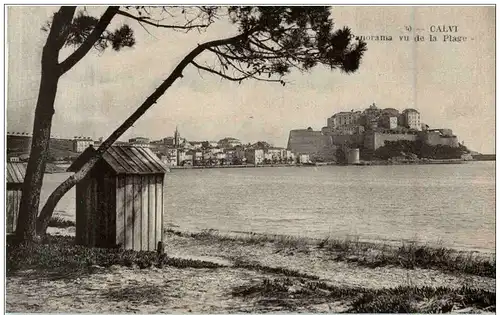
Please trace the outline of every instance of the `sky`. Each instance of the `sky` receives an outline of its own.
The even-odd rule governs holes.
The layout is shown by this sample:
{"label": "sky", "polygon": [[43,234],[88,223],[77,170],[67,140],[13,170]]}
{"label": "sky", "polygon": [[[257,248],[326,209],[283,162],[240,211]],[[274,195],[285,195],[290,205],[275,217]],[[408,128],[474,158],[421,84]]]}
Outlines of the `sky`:
{"label": "sky", "polygon": [[[125,133],[120,140],[141,136],[157,139],[172,136],[177,125],[182,136],[190,140],[218,140],[225,137],[235,137],[245,142],[267,141],[277,146],[286,146],[290,130],[311,127],[317,131],[325,126],[327,118],[340,111],[365,109],[374,102],[379,108],[416,108],[421,114],[421,120],[433,128],[450,128],[468,148],[483,153],[495,153],[495,7],[487,7],[408,7],[341,6],[332,8],[332,16],[336,27],[349,26],[356,36],[392,36],[392,41],[367,40],[368,49],[357,72],[349,75],[321,67],[316,68],[307,73],[293,73],[287,77],[288,85],[249,81],[240,84],[224,80],[189,66],[184,74],[136,124]],[[135,30],[136,46],[118,51],[92,52],[61,78],[58,88],[52,132],[53,137],[89,136],[95,139],[109,136],[163,81],[183,57],[199,43],[236,34],[234,26],[222,19],[213,24],[206,32],[181,33],[163,29],[149,28],[147,32],[137,23],[118,16],[109,29],[115,28],[126,22]],[[41,52],[47,35],[40,29],[58,7],[23,6],[7,8],[7,131],[31,133],[40,77]],[[468,37],[465,42],[443,42],[444,35]],[[86,9],[96,16],[103,12],[104,7]],[[455,29],[455,25],[458,32],[446,33],[431,31]],[[399,41],[401,35],[410,35],[410,41]],[[415,35],[422,35],[425,41],[413,41]],[[429,42],[430,34],[436,35],[438,41]],[[61,55],[61,60],[72,51],[68,48]]]}

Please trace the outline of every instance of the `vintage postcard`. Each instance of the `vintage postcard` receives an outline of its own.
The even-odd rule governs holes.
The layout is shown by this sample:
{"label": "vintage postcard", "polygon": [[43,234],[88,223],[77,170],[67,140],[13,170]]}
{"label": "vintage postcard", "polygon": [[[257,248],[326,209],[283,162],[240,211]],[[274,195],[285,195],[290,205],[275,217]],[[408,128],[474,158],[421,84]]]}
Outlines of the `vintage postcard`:
{"label": "vintage postcard", "polygon": [[133,6],[7,6],[6,11],[6,183],[5,187],[6,283],[6,313],[267,313],[496,313],[495,174],[495,6],[340,6]]}

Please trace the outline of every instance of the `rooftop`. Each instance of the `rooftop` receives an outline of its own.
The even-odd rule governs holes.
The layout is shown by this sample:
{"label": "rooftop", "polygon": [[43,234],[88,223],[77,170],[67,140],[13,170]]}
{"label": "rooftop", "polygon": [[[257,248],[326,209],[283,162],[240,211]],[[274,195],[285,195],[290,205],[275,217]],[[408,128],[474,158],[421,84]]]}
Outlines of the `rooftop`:
{"label": "rooftop", "polygon": [[[111,146],[104,154],[102,158],[116,174],[162,174],[166,172],[167,168],[155,154],[148,148],[128,146]],[[69,172],[74,172],[78,170],[91,155],[95,154],[96,150],[92,147],[89,147],[82,153],[68,169]]]}
{"label": "rooftop", "polygon": [[6,177],[7,183],[10,183],[21,184],[24,182],[24,178],[26,173],[26,164],[24,163],[12,162],[8,162],[7,164],[6,173]]}

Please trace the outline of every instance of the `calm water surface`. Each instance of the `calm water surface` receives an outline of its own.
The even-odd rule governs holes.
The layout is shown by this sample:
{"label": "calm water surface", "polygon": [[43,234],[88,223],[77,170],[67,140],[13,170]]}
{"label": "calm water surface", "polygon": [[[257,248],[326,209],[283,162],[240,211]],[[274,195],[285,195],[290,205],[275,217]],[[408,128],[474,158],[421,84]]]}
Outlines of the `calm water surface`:
{"label": "calm water surface", "polygon": [[[324,167],[256,168],[240,169],[174,170],[166,175],[165,210],[167,225],[192,230],[213,228],[224,231],[249,232],[260,232],[301,236],[346,238],[353,236],[365,240],[399,241],[403,240],[418,241],[466,249],[494,251],[495,245],[495,162],[474,162],[460,165],[419,165]],[[73,188],[61,201],[56,210],[56,215],[75,220],[75,193]],[[48,195],[69,174],[50,174],[45,177],[42,195],[43,202]]]}

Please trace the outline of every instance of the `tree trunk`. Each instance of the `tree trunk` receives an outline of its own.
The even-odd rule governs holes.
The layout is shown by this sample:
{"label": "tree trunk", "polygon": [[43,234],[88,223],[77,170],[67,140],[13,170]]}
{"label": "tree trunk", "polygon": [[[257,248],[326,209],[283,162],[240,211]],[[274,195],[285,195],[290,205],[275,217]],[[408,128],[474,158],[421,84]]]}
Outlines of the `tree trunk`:
{"label": "tree trunk", "polygon": [[51,28],[42,52],[41,65],[41,77],[33,127],[33,133],[30,155],[25,176],[16,230],[16,242],[28,244],[36,241],[36,223],[39,205],[41,188],[43,181],[46,160],[48,152],[52,123],[52,119],[54,112],[54,103],[57,91],[58,82],[61,74],[58,62],[59,52],[64,44],[76,7],[62,7],[54,15],[52,22]]}
{"label": "tree trunk", "polygon": [[67,179],[52,192],[42,210],[36,224],[37,234],[41,236],[45,235],[47,227],[56,205],[63,196],[77,183],[86,176],[97,162],[112,144],[140,118],[167,90],[179,77],[182,77],[182,73],[185,67],[207,48],[228,44],[240,40],[249,34],[247,32],[234,37],[207,42],[194,48],[189,54],[185,56],[172,72],[166,80],[145,100],[143,104],[104,141],[93,156],[83,165],[81,169]]}
{"label": "tree trunk", "polygon": [[42,73],[38,99],[36,107],[30,156],[27,167],[26,174],[24,181],[23,191],[20,203],[19,213],[16,231],[16,237],[20,242],[29,243],[36,240],[36,234],[35,230],[40,198],[40,193],[44,175],[46,161],[49,145],[53,114],[54,112],[54,104],[59,76],[57,72],[52,72],[45,69]]}

